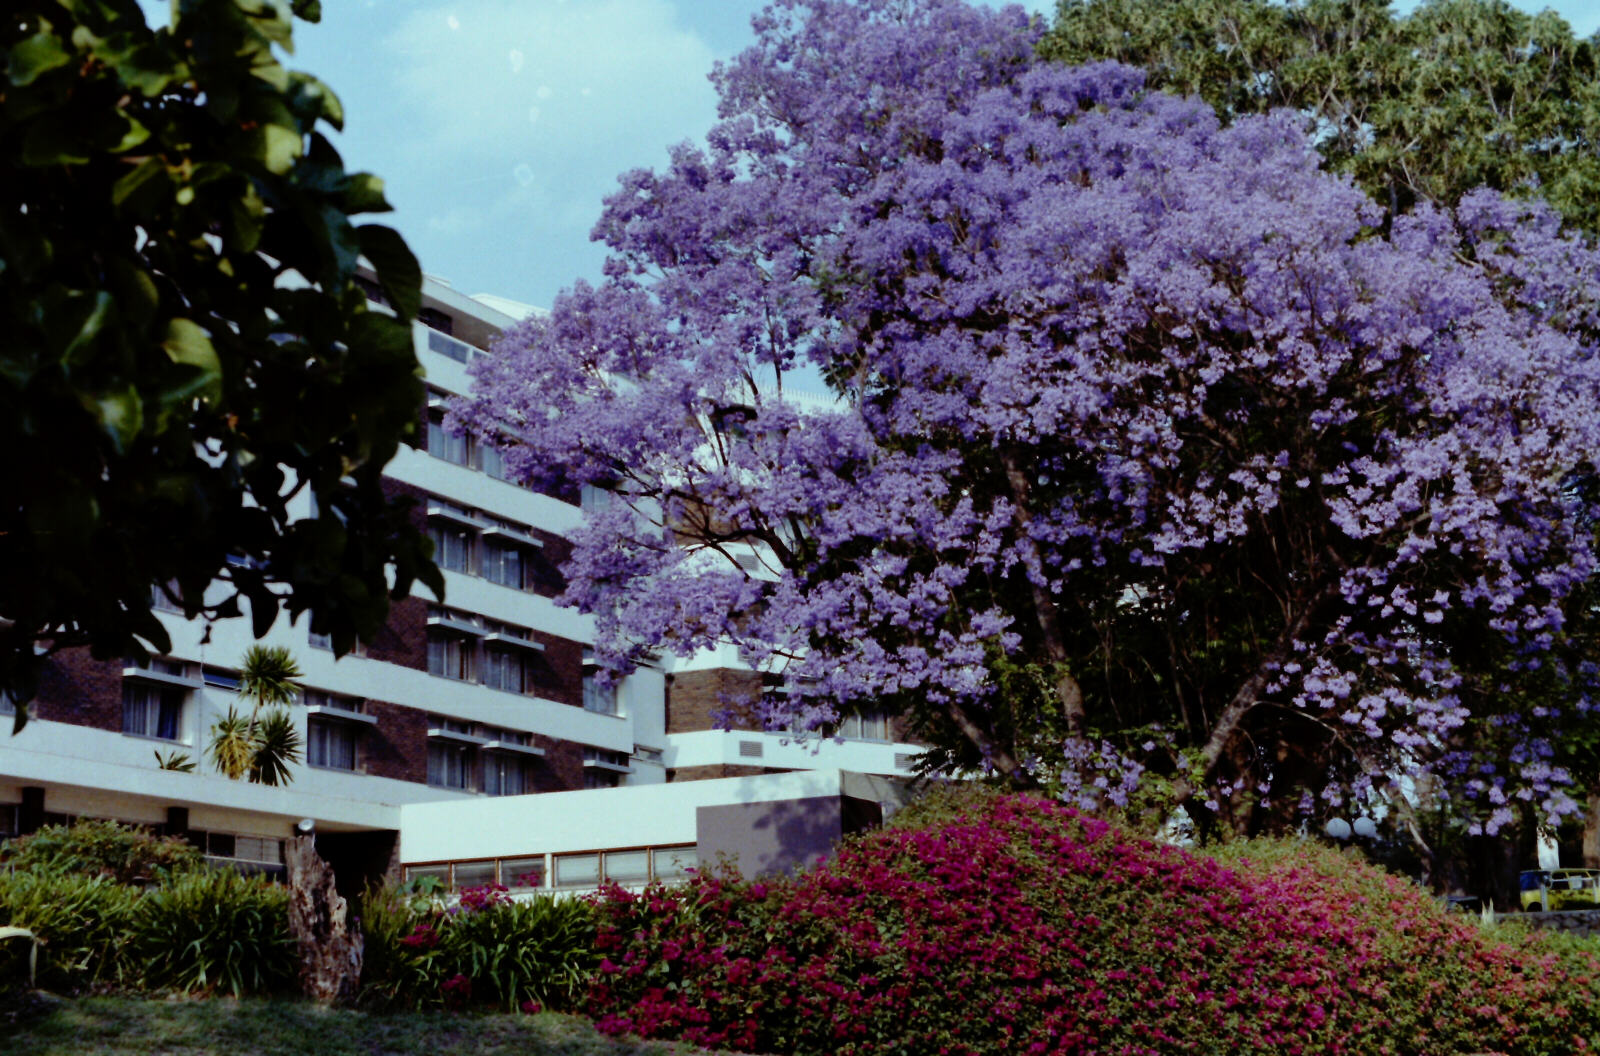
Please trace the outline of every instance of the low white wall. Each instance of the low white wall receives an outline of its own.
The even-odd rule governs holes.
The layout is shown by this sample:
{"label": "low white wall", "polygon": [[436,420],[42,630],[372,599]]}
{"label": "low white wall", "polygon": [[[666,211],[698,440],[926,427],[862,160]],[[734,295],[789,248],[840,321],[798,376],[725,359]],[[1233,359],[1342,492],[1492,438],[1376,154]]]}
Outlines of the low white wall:
{"label": "low white wall", "polygon": [[[408,799],[440,799],[453,794],[424,786],[374,776],[345,774],[293,766],[294,781],[288,786],[270,787],[229,780],[213,773],[184,773],[159,769],[152,752],[176,749],[200,757],[194,747],[37,719],[16,736],[0,738],[0,790],[10,791],[31,785],[46,788],[46,810],[149,822],[163,819],[165,806],[180,806],[253,823],[238,831],[272,830],[288,836],[288,825],[309,816],[325,827],[395,829],[399,824],[398,804]],[[480,797],[453,796],[452,803],[475,803]],[[210,768],[200,761],[201,772]]]}
{"label": "low white wall", "polygon": [[[717,765],[738,765],[800,770],[831,769],[890,775],[910,776],[911,767],[896,765],[896,755],[920,755],[924,748],[912,744],[812,737],[802,740],[775,733],[728,730],[689,731],[668,735],[664,761],[669,768]],[[760,744],[760,755],[741,754],[741,744]]]}
{"label": "low white wall", "polygon": [[815,771],[499,798],[465,803],[414,803],[400,806],[400,860],[409,863],[609,849],[696,842],[696,808],[841,794],[842,780],[839,770]]}

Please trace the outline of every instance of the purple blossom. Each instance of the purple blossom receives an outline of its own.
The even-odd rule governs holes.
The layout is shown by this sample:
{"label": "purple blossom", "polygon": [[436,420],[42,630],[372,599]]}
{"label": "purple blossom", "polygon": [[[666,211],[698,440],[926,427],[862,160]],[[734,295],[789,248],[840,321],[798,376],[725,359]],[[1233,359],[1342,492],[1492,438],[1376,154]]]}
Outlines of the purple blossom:
{"label": "purple blossom", "polygon": [[[1205,105],[1143,90],[1141,72],[1108,62],[1074,69],[1030,63],[1035,29],[1020,10],[983,11],[949,0],[783,0],[756,20],[757,44],[713,75],[723,101],[706,149],[678,147],[666,172],[627,173],[594,230],[613,250],[604,284],[565,292],[548,318],[514,328],[484,361],[456,422],[505,447],[509,470],[528,481],[599,484],[619,497],[575,532],[563,601],[595,616],[598,659],[621,672],[661,648],[684,655],[732,642],[750,665],[784,673],[788,691],[762,703],[769,728],[816,730],[850,702],[891,701],[932,731],[963,715],[977,733],[950,760],[1072,773],[1070,797],[1125,797],[1150,723],[1165,722],[1201,764],[1212,803],[1225,803],[1224,785],[1336,800],[1375,775],[1431,771],[1448,784],[1473,759],[1496,758],[1509,768],[1505,788],[1555,812],[1571,803],[1548,760],[1564,729],[1588,716],[1595,671],[1565,654],[1563,604],[1596,570],[1587,510],[1567,484],[1600,447],[1600,358],[1593,347],[1600,254],[1562,232],[1548,208],[1478,191],[1451,212],[1424,206],[1378,235],[1383,212],[1345,180],[1322,171],[1300,117],[1282,112],[1221,126]],[[1215,751],[1214,741],[1319,737],[1334,769],[1316,781]],[[1002,658],[1041,683],[1039,722],[1011,722]],[[1501,683],[1545,694],[1544,713],[1505,715]],[[794,393],[793,371],[805,365],[829,379],[832,399]],[[1221,667],[1212,645],[1247,628],[1251,645]],[[1482,800],[1491,828],[1505,807]]]}

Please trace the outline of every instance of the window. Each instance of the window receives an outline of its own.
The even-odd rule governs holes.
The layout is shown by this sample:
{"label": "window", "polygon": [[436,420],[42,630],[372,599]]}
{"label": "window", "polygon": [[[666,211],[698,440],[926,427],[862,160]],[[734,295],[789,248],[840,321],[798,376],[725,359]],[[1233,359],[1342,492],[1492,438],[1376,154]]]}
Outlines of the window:
{"label": "window", "polygon": [[303,704],[309,707],[323,707],[358,714],[364,713],[363,703],[360,698],[342,696],[318,690],[306,689],[301,694]]}
{"label": "window", "polygon": [[654,877],[659,880],[666,881],[684,878],[689,870],[698,868],[698,852],[696,846],[685,846],[672,848],[659,848],[652,851]]}
{"label": "window", "polygon": [[529,791],[525,764],[518,758],[491,752],[485,753],[484,768],[484,791],[491,796],[521,795]]}
{"label": "window", "polygon": [[182,614],[182,607],[169,596],[169,590],[174,594],[178,593],[177,582],[173,581],[164,587],[159,584],[152,586],[151,606],[154,611]]}
{"label": "window", "polygon": [[434,559],[440,568],[470,574],[476,572],[473,560],[477,535],[474,531],[452,524],[436,522],[430,526],[430,536],[434,544]]}
{"label": "window", "polygon": [[471,770],[475,752],[470,747],[451,743],[434,742],[429,744],[427,781],[429,786],[462,790],[472,789]]}
{"label": "window", "polygon": [[471,345],[434,330],[430,330],[428,337],[428,346],[429,350],[448,357],[458,362],[466,363],[482,353]]}
{"label": "window", "polygon": [[496,883],[496,861],[492,859],[485,861],[458,862],[454,864],[454,887],[459,888],[479,887]]}
{"label": "window", "polygon": [[589,671],[584,674],[582,682],[584,710],[601,714],[617,715],[617,694],[615,685],[605,686],[601,685],[595,672]]}
{"label": "window", "polygon": [[525,666],[525,656],[519,651],[505,649],[485,648],[483,683],[490,688],[515,693],[525,693],[532,684]]}
{"label": "window", "polygon": [[471,639],[447,633],[430,632],[428,643],[428,669],[430,674],[462,681],[474,681],[476,677],[476,644]]}
{"label": "window", "polygon": [[886,741],[890,739],[889,724],[889,716],[888,712],[874,711],[845,717],[839,721],[838,734],[844,738]]}
{"label": "window", "polygon": [[546,864],[544,855],[535,857],[516,859],[502,859],[500,865],[502,882],[510,888],[543,888],[545,884]]}
{"label": "window", "polygon": [[480,443],[479,452],[481,467],[485,473],[495,479],[509,482],[510,478],[504,455],[500,449],[488,443]]}
{"label": "window", "polygon": [[208,667],[203,669],[203,680],[204,686],[238,692],[240,684],[240,679],[238,675]]}
{"label": "window", "polygon": [[180,739],[183,709],[187,692],[179,688],[144,684],[129,681],[123,685],[123,733],[175,741]]}
{"label": "window", "polygon": [[348,723],[320,716],[311,716],[308,720],[306,752],[306,758],[309,765],[333,770],[354,771],[357,765],[356,749],[357,729]]}
{"label": "window", "polygon": [[648,882],[649,854],[648,850],[608,851],[604,857],[604,863],[606,880],[620,884],[644,884]]}
{"label": "window", "polygon": [[436,308],[425,306],[418,310],[417,320],[433,330],[445,335],[453,335],[453,317],[446,312]]}
{"label": "window", "polygon": [[522,548],[486,539],[483,549],[482,575],[492,582],[518,590],[525,589],[525,559]]}
{"label": "window", "polygon": [[474,467],[474,440],[469,434],[454,434],[445,427],[442,414],[436,412],[430,414],[427,436],[427,453],[439,459],[470,468]]}
{"label": "window", "polygon": [[559,855],[555,857],[555,886],[559,888],[592,888],[599,886],[600,870],[599,854],[591,854]]}
{"label": "window", "polygon": [[14,716],[16,709],[14,700],[9,693],[0,693],[0,716]]}
{"label": "window", "polygon": [[580,507],[586,511],[598,511],[608,508],[611,504],[613,496],[612,492],[607,489],[591,484],[582,484],[580,488]]}
{"label": "window", "polygon": [[619,786],[621,774],[611,771],[586,770],[584,776],[584,789],[614,788]]}
{"label": "window", "polygon": [[332,651],[332,645],[331,635],[312,631],[308,633],[309,645],[314,648]]}

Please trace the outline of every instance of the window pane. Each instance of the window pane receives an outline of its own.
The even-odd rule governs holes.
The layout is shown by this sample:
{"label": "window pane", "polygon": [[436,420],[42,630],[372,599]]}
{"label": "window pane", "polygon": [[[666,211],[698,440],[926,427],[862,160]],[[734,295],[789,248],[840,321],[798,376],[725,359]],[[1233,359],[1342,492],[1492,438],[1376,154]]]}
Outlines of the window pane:
{"label": "window pane", "polygon": [[484,444],[479,447],[483,470],[493,478],[501,480],[508,480],[507,470],[502,452],[497,448],[488,444]]}
{"label": "window pane", "polygon": [[523,658],[520,654],[509,650],[497,649],[486,649],[484,657],[485,668],[484,683],[489,687],[510,692],[520,693],[524,692],[525,687]]}
{"label": "window pane", "polygon": [[484,548],[484,576],[493,582],[516,589],[522,589],[524,584],[523,554],[519,548],[486,542]]}
{"label": "window pane", "polygon": [[435,548],[434,559],[441,568],[471,574],[474,534],[466,530],[435,523],[429,533]]}
{"label": "window pane", "polygon": [[688,870],[698,867],[698,855],[696,846],[664,848],[655,849],[652,853],[655,878],[661,880],[674,880],[684,878]]}
{"label": "window pane", "polygon": [[447,431],[440,421],[430,420],[428,431],[428,453],[433,456],[458,465],[471,466],[472,443],[470,437],[464,434],[454,435]]}
{"label": "window pane", "polygon": [[608,880],[623,884],[635,883],[642,884],[648,881],[649,854],[646,850],[607,852],[605,856],[605,873]]}
{"label": "window pane", "polygon": [[601,686],[594,675],[585,675],[582,681],[584,710],[602,714],[615,715],[617,711],[616,686]]}
{"label": "window pane", "polygon": [[485,783],[485,791],[490,795],[520,795],[526,791],[525,771],[521,760],[487,752],[484,765]]}
{"label": "window pane", "polygon": [[473,661],[475,654],[475,645],[470,641],[450,635],[431,634],[428,641],[429,674],[454,679],[471,681],[474,677]]}
{"label": "window pane", "polygon": [[568,888],[583,887],[597,887],[599,883],[599,854],[584,854],[559,856],[555,860],[555,886]]}
{"label": "window pane", "polygon": [[545,871],[546,865],[544,855],[534,857],[515,859],[503,859],[500,863],[502,882],[511,888],[542,888],[545,884]]}
{"label": "window pane", "polygon": [[481,886],[495,883],[496,872],[494,861],[464,862],[454,863],[455,886],[459,888]]}
{"label": "window pane", "polygon": [[450,867],[447,863],[441,865],[419,866],[408,867],[405,871],[406,879],[411,880],[431,877],[439,880],[442,885],[448,886],[450,882]]}
{"label": "window pane", "polygon": [[461,746],[444,744],[430,744],[428,755],[428,782],[431,786],[466,790],[470,788],[470,774],[471,750]]}
{"label": "window pane", "polygon": [[310,765],[343,770],[355,770],[355,730],[346,724],[314,718],[309,719],[308,728],[307,760]]}

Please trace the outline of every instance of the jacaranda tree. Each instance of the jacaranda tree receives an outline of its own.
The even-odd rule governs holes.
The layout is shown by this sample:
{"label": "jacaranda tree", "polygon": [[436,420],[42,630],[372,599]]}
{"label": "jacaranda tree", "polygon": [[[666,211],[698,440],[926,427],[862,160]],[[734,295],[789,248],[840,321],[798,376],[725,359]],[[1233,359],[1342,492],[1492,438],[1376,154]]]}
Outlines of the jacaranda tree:
{"label": "jacaranda tree", "polygon": [[[823,728],[841,712],[889,704],[935,745],[934,764],[979,765],[1102,803],[1185,807],[1202,824],[1249,830],[1421,776],[1498,829],[1521,803],[1570,810],[1557,746],[1590,721],[1592,675],[1563,640],[1562,600],[1594,570],[1585,482],[1600,431],[1595,335],[1600,259],[1543,206],[1478,192],[1447,213],[1425,205],[1392,221],[1346,178],[1325,173],[1300,118],[1287,112],[1242,117],[1224,129],[1208,106],[1145,90],[1139,70],[1109,63],[1070,69],[1031,61],[1036,29],[1017,8],[995,13],[948,0],[781,0],[756,21],[758,44],[715,73],[722,113],[704,148],[678,147],[668,171],[628,173],[595,230],[613,249],[604,284],[563,294],[549,319],[523,324],[484,362],[460,421],[499,444],[522,477],[581,482],[613,493],[576,534],[566,601],[596,615],[601,660],[623,670],[653,649],[684,653],[732,640],[750,663],[783,677],[762,711],[772,728]],[[797,368],[818,370],[837,400],[805,401],[784,388]]]}

